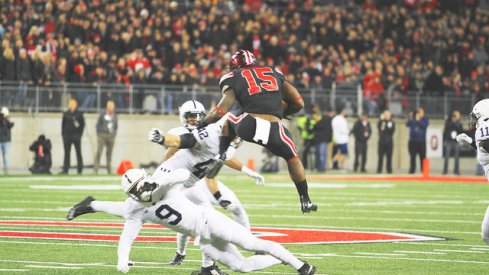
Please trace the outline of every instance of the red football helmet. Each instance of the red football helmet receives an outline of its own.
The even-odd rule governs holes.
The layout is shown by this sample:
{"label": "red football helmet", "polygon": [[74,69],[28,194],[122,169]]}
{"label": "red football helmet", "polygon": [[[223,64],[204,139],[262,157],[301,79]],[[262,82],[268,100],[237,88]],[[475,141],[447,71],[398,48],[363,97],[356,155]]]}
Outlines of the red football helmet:
{"label": "red football helmet", "polygon": [[246,50],[238,50],[234,55],[233,54],[229,63],[229,68],[230,70],[253,66],[256,64],[256,59],[255,57],[250,51]]}

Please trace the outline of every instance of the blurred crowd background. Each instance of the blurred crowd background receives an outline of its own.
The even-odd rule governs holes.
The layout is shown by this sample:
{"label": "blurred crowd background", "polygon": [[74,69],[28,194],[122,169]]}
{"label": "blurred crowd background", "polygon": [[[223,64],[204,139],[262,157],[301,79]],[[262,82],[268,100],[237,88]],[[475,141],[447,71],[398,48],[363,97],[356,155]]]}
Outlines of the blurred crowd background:
{"label": "blurred crowd background", "polygon": [[370,100],[365,108],[380,108],[381,112],[387,103],[385,93],[388,89],[410,109],[409,102],[401,98],[414,94],[457,97],[473,96],[476,100],[489,97],[489,17],[476,0],[358,0],[354,1],[312,0],[301,1],[227,0],[167,1],[163,0],[115,1],[102,0],[86,1],[3,0],[0,22],[0,81],[16,81],[24,88],[9,97],[9,103],[22,103],[28,86],[62,84],[67,82],[100,83],[190,85],[216,85],[219,78],[226,70],[230,54],[240,48],[251,49],[260,63],[279,67],[295,85],[306,90],[312,88],[329,88],[333,85],[361,84],[364,97]]}

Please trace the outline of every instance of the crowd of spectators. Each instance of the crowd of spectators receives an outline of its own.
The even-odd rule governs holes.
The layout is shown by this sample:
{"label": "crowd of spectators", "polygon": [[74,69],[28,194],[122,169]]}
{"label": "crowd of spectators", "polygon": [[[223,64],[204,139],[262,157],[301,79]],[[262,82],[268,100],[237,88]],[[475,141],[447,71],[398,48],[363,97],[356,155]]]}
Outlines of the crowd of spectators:
{"label": "crowd of spectators", "polygon": [[[0,17],[0,81],[17,81],[23,85],[47,85],[67,82],[139,84],[216,85],[219,78],[225,71],[230,54],[241,48],[252,50],[260,63],[279,67],[298,88],[329,88],[334,81],[337,85],[362,83],[365,97],[382,105],[383,95],[389,89],[399,96],[417,92],[430,95],[442,95],[448,93],[454,96],[474,95],[479,98],[489,97],[489,16],[481,10],[476,0],[387,1],[383,0],[339,1],[341,5],[327,5],[330,1],[199,0],[193,1],[140,0],[120,1],[98,0],[88,1],[70,0],[4,0]],[[22,100],[22,93],[16,100]]]}

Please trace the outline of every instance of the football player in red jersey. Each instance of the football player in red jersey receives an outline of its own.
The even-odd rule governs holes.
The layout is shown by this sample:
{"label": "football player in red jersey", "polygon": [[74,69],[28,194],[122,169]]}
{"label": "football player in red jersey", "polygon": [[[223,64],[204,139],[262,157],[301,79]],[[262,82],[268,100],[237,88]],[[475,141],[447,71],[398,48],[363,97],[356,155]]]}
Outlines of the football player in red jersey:
{"label": "football player in red jersey", "polygon": [[206,118],[206,123],[211,123],[217,121],[229,111],[237,100],[242,107],[244,112],[238,116],[229,113],[228,121],[231,126],[221,141],[222,154],[235,135],[246,141],[258,144],[265,147],[274,154],[286,160],[290,176],[298,191],[300,198],[302,213],[317,211],[317,205],[311,202],[308,192],[308,187],[303,165],[299,157],[290,132],[284,126],[280,120],[284,117],[296,113],[304,107],[304,103],[297,89],[286,80],[282,72],[276,68],[265,66],[256,66],[256,60],[253,54],[247,50],[239,50],[232,56],[229,66],[230,72],[222,76],[219,83],[223,95],[217,106],[211,110]]}

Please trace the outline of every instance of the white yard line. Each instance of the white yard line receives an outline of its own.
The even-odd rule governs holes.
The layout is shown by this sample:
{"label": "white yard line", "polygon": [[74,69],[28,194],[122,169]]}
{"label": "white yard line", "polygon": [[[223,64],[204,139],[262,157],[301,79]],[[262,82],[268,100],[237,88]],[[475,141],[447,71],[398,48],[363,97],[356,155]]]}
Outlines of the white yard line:
{"label": "white yard line", "polygon": [[[444,246],[463,247],[470,247],[474,248],[476,247],[483,248],[487,248],[487,245],[477,245],[459,244],[455,244],[435,242],[430,243],[422,242],[393,242],[398,244],[417,245],[423,245],[440,246]],[[480,232],[479,233],[480,235]]]}
{"label": "white yard line", "polygon": [[446,255],[446,253],[440,252],[434,252],[418,251],[409,251],[402,250],[398,251],[392,251],[396,253],[414,254],[420,254],[437,255]]}
{"label": "white yard line", "polygon": [[12,269],[4,268],[0,268],[0,272],[27,272],[31,270],[25,269]]}
{"label": "white yard line", "polygon": [[342,255],[334,254],[329,257],[351,258],[358,258],[379,259],[385,259],[396,260],[417,261],[439,262],[455,263],[474,264],[485,264],[483,265],[489,264],[489,262],[479,261],[456,260],[452,259],[441,259],[419,258],[413,258],[391,257],[375,256],[347,255]]}
{"label": "white yard line", "polygon": [[352,254],[366,255],[383,256],[407,256],[404,254],[388,253],[379,253],[363,252],[355,252]]}
{"label": "white yard line", "polygon": [[465,253],[472,253],[485,254],[487,253],[483,251],[467,250],[456,250],[440,249],[434,249],[434,251],[439,252],[448,252]]}
{"label": "white yard line", "polygon": [[[0,240],[0,243],[22,244],[37,245],[48,245],[71,246],[77,246],[100,247],[111,247],[116,248],[119,246],[116,244],[109,244],[93,243],[97,241],[87,243],[86,241],[82,242],[42,242],[26,241],[4,240]],[[149,246],[133,245],[132,249],[147,249],[170,250],[176,250],[173,244],[169,243],[172,247],[156,246]],[[197,248],[190,248],[190,247],[185,250],[190,251],[201,251]],[[0,260],[1,261],[8,261],[6,260]]]}
{"label": "white yard line", "polygon": [[0,260],[0,262],[22,263],[33,264],[50,264],[55,265],[74,266],[95,266],[104,265],[104,263],[72,263],[58,262],[40,261],[36,261],[18,260]]}
{"label": "white yard line", "polygon": [[54,269],[83,269],[83,267],[79,267],[63,266],[54,266],[36,265],[27,265],[24,267],[29,268],[37,268]]}

